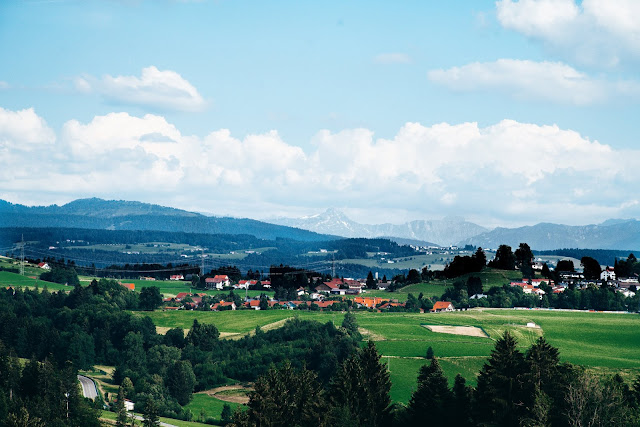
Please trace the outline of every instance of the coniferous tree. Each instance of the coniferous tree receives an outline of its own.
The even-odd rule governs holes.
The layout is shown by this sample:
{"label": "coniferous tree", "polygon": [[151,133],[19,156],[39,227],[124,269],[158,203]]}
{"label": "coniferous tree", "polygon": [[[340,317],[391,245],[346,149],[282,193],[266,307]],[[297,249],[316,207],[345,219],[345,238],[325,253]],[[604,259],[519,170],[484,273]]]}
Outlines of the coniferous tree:
{"label": "coniferous tree", "polygon": [[116,419],[116,427],[126,427],[128,420],[127,412],[125,406],[125,402],[124,391],[121,385],[118,390],[117,401],[115,405]]}
{"label": "coniferous tree", "polygon": [[262,426],[283,427],[292,425],[305,426],[324,426],[327,412],[325,405],[324,392],[317,378],[316,374],[304,368],[296,371],[287,360],[282,368],[278,369],[272,366],[266,374],[258,378],[254,385],[254,390],[250,394],[250,399],[246,413],[242,414],[238,412],[234,415],[234,424],[241,426]]}
{"label": "coniferous tree", "polygon": [[143,412],[143,427],[156,427],[160,425],[157,405],[151,396],[146,401]]}
{"label": "coniferous tree", "polygon": [[331,387],[332,402],[334,407],[333,412],[332,425],[346,417],[356,426],[384,426],[391,422],[391,400],[389,395],[391,384],[387,367],[380,361],[381,357],[378,353],[373,342],[369,341],[367,346],[355,353],[343,362],[334,377]]}
{"label": "coniferous tree", "polygon": [[528,405],[532,392],[525,387],[525,378],[527,367],[524,356],[516,347],[517,342],[507,330],[502,337],[498,339],[489,359],[484,365],[479,373],[475,403],[476,421],[480,423],[490,422],[503,426],[517,426],[520,418],[526,413],[525,409]]}
{"label": "coniferous tree", "polygon": [[459,374],[457,374],[454,381],[454,385],[452,390],[453,394],[453,406],[456,410],[451,411],[451,425],[464,427],[473,425],[472,414],[472,399],[473,391],[472,387],[466,385],[466,379]]}
{"label": "coniferous tree", "polygon": [[454,396],[448,386],[448,382],[436,358],[433,358],[430,365],[425,365],[421,367],[417,381],[417,388],[410,399],[407,410],[410,423],[417,426],[423,425],[428,421],[428,425],[437,427],[442,426],[449,425],[451,421],[449,412],[452,406]]}
{"label": "coniferous tree", "polygon": [[352,337],[357,340],[360,340],[362,337],[360,333],[355,314],[354,315],[349,309],[345,314],[343,321],[341,325],[347,332]]}

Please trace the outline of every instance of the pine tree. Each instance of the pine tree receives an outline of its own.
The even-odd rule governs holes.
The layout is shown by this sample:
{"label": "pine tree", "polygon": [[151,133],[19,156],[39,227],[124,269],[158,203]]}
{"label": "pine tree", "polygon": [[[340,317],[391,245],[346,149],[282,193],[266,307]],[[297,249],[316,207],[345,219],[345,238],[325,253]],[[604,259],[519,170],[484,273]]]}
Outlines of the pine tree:
{"label": "pine tree", "polygon": [[472,418],[472,410],[471,406],[473,389],[469,386],[467,386],[465,378],[458,374],[457,374],[454,381],[453,392],[453,405],[455,410],[451,412],[452,419],[451,420],[451,425],[460,426],[460,427],[471,426],[474,424]]}
{"label": "pine tree", "polygon": [[426,359],[433,359],[434,357],[434,352],[432,347],[430,346],[429,346],[426,352]]}
{"label": "pine tree", "polygon": [[315,373],[304,368],[296,371],[287,360],[284,365],[279,370],[272,366],[267,373],[257,379],[254,385],[254,391],[250,393],[250,399],[245,417],[238,413],[234,418],[234,424],[240,425],[279,426],[285,427],[290,425],[323,426],[327,412],[325,405],[324,392]]}
{"label": "pine tree", "polygon": [[524,380],[527,373],[527,365],[522,354],[517,348],[517,342],[507,330],[502,337],[498,339],[490,357],[481,370],[478,377],[475,409],[476,413],[476,422],[491,422],[503,426],[518,426],[518,420],[526,413],[525,409],[531,398],[531,391],[524,387]]}
{"label": "pine tree", "polygon": [[424,425],[426,420],[428,420],[428,425],[437,427],[440,426],[450,425],[451,420],[449,414],[453,401],[453,394],[449,388],[447,379],[444,375],[437,359],[433,358],[430,365],[424,365],[420,370],[418,377],[418,385],[410,400],[408,407],[408,413],[411,424],[417,426]]}
{"label": "pine tree", "polygon": [[149,397],[144,407],[143,416],[143,427],[156,427],[160,425],[159,421],[158,408],[153,398]]}
{"label": "pine tree", "polygon": [[344,319],[341,326],[354,338],[359,341],[362,337],[358,329],[358,326],[355,314],[353,314],[350,310],[345,313]]}
{"label": "pine tree", "polygon": [[116,427],[126,427],[128,419],[125,404],[124,390],[121,385],[118,390],[117,402],[115,406],[116,418]]}
{"label": "pine tree", "polygon": [[381,357],[378,353],[373,342],[369,341],[367,346],[357,352],[343,362],[334,377],[331,387],[331,392],[335,409],[331,424],[337,424],[342,423],[341,419],[347,417],[353,425],[374,427],[388,425],[391,417],[391,400],[389,395],[391,384],[386,364],[380,362]]}

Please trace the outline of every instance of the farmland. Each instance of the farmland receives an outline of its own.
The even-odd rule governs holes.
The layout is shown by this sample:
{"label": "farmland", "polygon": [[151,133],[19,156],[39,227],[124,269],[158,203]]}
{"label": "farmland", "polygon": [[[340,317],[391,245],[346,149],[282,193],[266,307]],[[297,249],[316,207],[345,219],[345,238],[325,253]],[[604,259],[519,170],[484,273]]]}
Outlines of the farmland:
{"label": "farmland", "polygon": [[[461,312],[430,314],[357,312],[356,317],[367,338],[374,340],[385,361],[389,364],[392,382],[392,397],[394,401],[407,403],[416,382],[417,371],[426,361],[424,357],[428,346],[432,347],[450,381],[459,373],[473,385],[478,371],[493,348],[494,340],[508,329],[517,339],[523,352],[542,334],[551,344],[559,348],[562,361],[583,365],[604,373],[620,372],[628,376],[640,373],[640,316],[631,314],[599,313],[544,310],[512,310],[490,309]],[[301,318],[340,324],[343,319],[341,313],[323,312],[302,312],[283,310],[264,311],[204,312],[166,312],[158,311],[147,313],[157,326],[189,328],[195,318],[202,322],[215,324],[225,336],[240,336],[250,332],[257,326],[263,327],[294,316]],[[439,325],[474,326],[482,328],[490,337],[484,338],[437,333],[427,329],[422,325]],[[536,323],[541,328],[525,328],[528,322]]]}

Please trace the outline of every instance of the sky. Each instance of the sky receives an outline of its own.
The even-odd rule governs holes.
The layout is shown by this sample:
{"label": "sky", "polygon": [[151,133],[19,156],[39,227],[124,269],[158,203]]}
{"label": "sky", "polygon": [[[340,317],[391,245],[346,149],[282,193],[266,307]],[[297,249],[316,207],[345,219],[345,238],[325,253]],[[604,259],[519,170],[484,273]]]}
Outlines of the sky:
{"label": "sky", "polygon": [[610,218],[640,218],[637,168],[640,162],[640,3],[636,0],[536,0],[376,1],[116,0],[5,0],[0,2],[0,199],[28,205],[62,204],[85,197],[148,202],[211,214],[262,219],[308,215],[336,207],[360,223],[397,223],[455,215],[488,227],[533,225],[543,221],[575,225],[598,223]]}

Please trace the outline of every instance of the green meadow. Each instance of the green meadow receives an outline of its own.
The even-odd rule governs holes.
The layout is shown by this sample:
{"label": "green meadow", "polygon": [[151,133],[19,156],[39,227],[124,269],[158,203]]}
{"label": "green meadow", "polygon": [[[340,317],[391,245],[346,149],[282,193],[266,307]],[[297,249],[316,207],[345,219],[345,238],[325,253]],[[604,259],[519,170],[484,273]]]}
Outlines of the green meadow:
{"label": "green meadow", "polygon": [[[373,340],[389,367],[392,381],[392,399],[406,403],[415,387],[418,369],[428,361],[424,358],[428,347],[433,349],[451,383],[457,374],[461,374],[470,384],[475,385],[477,373],[492,350],[496,339],[508,329],[518,340],[521,350],[525,351],[541,335],[560,350],[561,360],[606,373],[620,372],[628,379],[640,373],[640,315],[628,314],[541,310],[485,309],[448,313],[392,313],[356,312],[357,320],[366,339]],[[335,312],[306,312],[283,310],[257,311],[240,310],[223,312],[201,312],[193,311],[136,313],[140,315],[149,315],[157,326],[189,328],[195,318],[202,322],[215,324],[224,336],[241,336],[252,331],[257,326],[269,328],[279,326],[283,320],[296,316],[305,319],[341,324],[343,315]],[[423,325],[472,326],[482,329],[489,336],[485,338],[432,332]],[[534,322],[540,328],[526,328],[528,322]]]}

